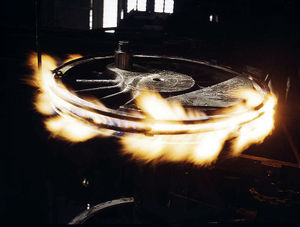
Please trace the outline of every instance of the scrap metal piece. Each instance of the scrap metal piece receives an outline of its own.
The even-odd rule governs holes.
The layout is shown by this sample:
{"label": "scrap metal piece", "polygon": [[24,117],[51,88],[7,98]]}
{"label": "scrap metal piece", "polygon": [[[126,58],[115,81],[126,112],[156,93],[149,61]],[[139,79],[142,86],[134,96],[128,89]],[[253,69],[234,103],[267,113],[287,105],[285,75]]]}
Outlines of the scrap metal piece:
{"label": "scrap metal piece", "polygon": [[133,203],[134,202],[134,198],[132,197],[126,197],[118,199],[117,199],[101,203],[91,207],[89,205],[89,208],[84,211],[71,220],[68,224],[74,225],[78,224],[82,224],[89,219],[95,215],[99,212],[106,208],[107,208],[118,205],[123,204],[129,203]]}

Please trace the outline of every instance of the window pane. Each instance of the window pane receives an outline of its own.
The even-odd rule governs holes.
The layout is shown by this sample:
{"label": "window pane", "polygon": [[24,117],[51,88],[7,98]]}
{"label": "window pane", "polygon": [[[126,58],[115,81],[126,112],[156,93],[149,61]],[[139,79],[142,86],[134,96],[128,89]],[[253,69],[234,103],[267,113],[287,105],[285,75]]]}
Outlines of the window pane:
{"label": "window pane", "polygon": [[93,11],[94,10],[90,9],[89,14],[89,29],[92,30],[93,26]]}
{"label": "window pane", "polygon": [[155,0],[154,11],[157,12],[163,12],[164,2],[164,0]]}
{"label": "window pane", "polygon": [[104,0],[103,15],[103,28],[110,27],[116,27],[117,25],[117,20],[118,4],[118,0]]}
{"label": "window pane", "polygon": [[165,11],[163,12],[168,13],[173,13],[174,4],[174,0],[165,0]]}
{"label": "window pane", "polygon": [[136,0],[127,0],[127,13],[131,11],[132,10],[136,10]]}
{"label": "window pane", "polygon": [[147,0],[138,0],[137,10],[140,11],[146,11],[146,6]]}
{"label": "window pane", "polygon": [[89,17],[89,29],[92,30],[93,28],[93,0],[90,0],[90,4]]}
{"label": "window pane", "polygon": [[120,18],[121,20],[124,19],[124,10],[122,8]]}

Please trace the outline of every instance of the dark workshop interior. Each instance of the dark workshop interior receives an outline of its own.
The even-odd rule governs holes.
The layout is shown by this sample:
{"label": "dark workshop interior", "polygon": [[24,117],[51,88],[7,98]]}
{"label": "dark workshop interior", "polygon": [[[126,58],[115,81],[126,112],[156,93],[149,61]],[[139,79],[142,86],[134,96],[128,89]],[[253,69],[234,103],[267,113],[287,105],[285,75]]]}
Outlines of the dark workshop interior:
{"label": "dark workshop interior", "polygon": [[[203,224],[300,224],[300,39],[300,14],[297,0],[105,0],[28,0],[24,1],[6,1],[1,4],[0,23],[2,46],[0,54],[2,64],[1,111],[2,129],[0,211],[2,222],[13,225],[36,224]],[[41,54],[49,54],[61,63],[70,54],[79,54],[85,58],[96,56],[113,56],[119,45],[122,40],[133,54],[142,55],[169,56],[207,62],[251,75],[272,84],[272,90],[278,99],[275,116],[275,130],[260,144],[252,145],[238,157],[226,158],[219,157],[212,165],[204,166],[182,161],[168,162],[142,162],[121,152],[122,148],[116,137],[92,138],[83,142],[73,143],[50,136],[44,125],[45,117],[34,108],[33,100],[38,90],[27,83],[34,70],[28,66],[29,54],[35,53],[37,62],[42,65]],[[90,67],[75,67],[72,72],[84,74],[101,65],[86,64]],[[119,107],[122,99],[108,100],[105,104]],[[183,78],[183,69],[176,65],[178,72],[174,77]],[[166,64],[167,60],[160,59],[152,65]],[[133,58],[134,63],[139,64],[138,58]],[[208,81],[206,87],[213,85]],[[159,84],[163,79],[157,78]]]}

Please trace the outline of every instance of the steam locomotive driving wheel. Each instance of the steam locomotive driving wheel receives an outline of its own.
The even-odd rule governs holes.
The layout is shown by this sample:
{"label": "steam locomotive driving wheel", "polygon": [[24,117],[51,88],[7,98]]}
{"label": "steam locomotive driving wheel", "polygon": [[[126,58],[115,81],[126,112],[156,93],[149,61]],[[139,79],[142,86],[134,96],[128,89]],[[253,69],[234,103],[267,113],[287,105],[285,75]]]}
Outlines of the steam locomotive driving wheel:
{"label": "steam locomotive driving wheel", "polygon": [[[117,132],[125,132],[142,133],[149,132],[155,134],[165,134],[162,131],[154,132],[146,126],[141,125],[141,121],[146,118],[140,107],[136,105],[136,99],[146,91],[154,91],[158,93],[167,101],[180,103],[187,110],[199,111],[201,116],[185,117],[175,119],[189,125],[205,122],[210,119],[225,118],[226,114],[216,114],[219,109],[225,109],[244,101],[242,97],[238,97],[231,91],[242,89],[252,89],[259,93],[263,98],[256,106],[252,106],[249,110],[261,107],[264,98],[269,89],[251,76],[242,74],[227,68],[211,64],[206,62],[174,57],[135,55],[133,57],[133,63],[130,69],[122,69],[116,66],[113,56],[103,57],[95,57],[78,59],[65,64],[54,70],[56,81],[65,85],[68,89],[74,91],[71,93],[62,92],[55,88],[55,92],[66,101],[73,105],[73,109],[71,108],[56,106],[57,111],[68,112],[70,114],[94,124],[98,122],[95,120],[91,121],[90,117],[86,117],[78,108],[90,110],[95,113],[99,114],[100,127],[114,130]],[[95,98],[101,102],[101,106],[87,100],[91,97]],[[152,119],[158,123],[161,119]],[[178,134],[178,131],[165,133],[173,133]],[[162,119],[171,122],[175,120]],[[200,131],[196,129],[192,133]]]}
{"label": "steam locomotive driving wheel", "polygon": [[[42,75],[42,91],[48,95],[53,112],[47,127],[53,134],[59,135],[73,142],[73,138],[67,137],[67,133],[80,135],[75,142],[81,142],[97,136],[112,136],[118,139],[122,146],[122,151],[143,162],[159,161],[192,163],[201,166],[208,166],[216,161],[226,142],[230,140],[231,148],[231,155],[236,156],[254,143],[261,143],[264,139],[273,129],[273,116],[276,99],[265,84],[253,75],[237,72],[228,67],[213,64],[209,62],[176,57],[145,55],[132,55],[127,48],[126,43],[121,43],[114,56],[88,57],[79,58],[68,62],[47,73]],[[130,197],[99,204],[75,217],[71,223],[83,223],[93,215],[112,205],[133,203],[134,199]],[[69,124],[60,120],[71,119]],[[87,137],[82,137],[81,133],[87,133]]]}
{"label": "steam locomotive driving wheel", "polygon": [[117,68],[113,62],[114,57],[97,57],[77,60],[60,67],[56,72],[63,72],[62,81],[80,96],[91,96],[96,97],[114,112],[133,108],[138,109],[133,107],[135,95],[144,90],[154,90],[162,94],[162,96],[171,100],[174,99],[178,100],[185,106],[205,109],[227,107],[237,102],[237,100],[230,96],[229,91],[238,88],[251,88],[258,86],[254,80],[250,77],[246,77],[227,68],[213,65],[207,62],[196,61],[182,58],[155,56],[135,55],[132,70],[125,70]]}

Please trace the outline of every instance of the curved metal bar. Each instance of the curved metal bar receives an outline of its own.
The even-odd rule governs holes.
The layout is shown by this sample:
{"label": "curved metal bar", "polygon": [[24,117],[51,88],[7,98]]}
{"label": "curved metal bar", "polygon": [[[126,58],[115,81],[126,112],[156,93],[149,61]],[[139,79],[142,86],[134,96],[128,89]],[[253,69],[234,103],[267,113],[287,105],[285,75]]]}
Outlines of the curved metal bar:
{"label": "curved metal bar", "polygon": [[72,219],[68,224],[72,225],[81,224],[82,224],[90,218],[92,217],[104,209],[107,208],[119,205],[121,204],[132,203],[134,202],[134,198],[132,197],[126,197],[122,198],[100,203],[84,211]]}
{"label": "curved metal bar", "polygon": [[101,87],[89,88],[85,89],[75,90],[76,93],[86,92],[93,91],[102,90],[116,88],[121,87],[118,85],[113,85],[111,86],[105,86]]}
{"label": "curved metal bar", "polygon": [[[134,116],[124,115],[124,113],[117,110],[100,107],[90,103],[80,98],[69,93],[70,96],[68,97],[64,94],[56,94],[61,98],[68,102],[72,103],[73,105],[80,106],[81,108],[93,111],[105,116],[138,122],[144,119],[144,118]],[[161,57],[165,59],[178,60],[184,61],[206,65],[209,67],[213,67],[219,69],[232,73],[242,76],[241,74],[227,68],[207,63],[208,62],[197,61],[189,59],[174,57],[154,56],[138,55],[134,55],[134,57],[157,58]],[[102,57],[82,58],[75,60],[71,61],[71,67],[67,63],[62,66],[58,67],[55,71],[58,69],[65,72],[71,68],[76,65],[97,59],[108,59],[113,57],[111,55],[106,57]],[[186,124],[192,124],[204,122],[208,120],[215,119],[225,118],[229,116],[223,115],[212,115],[196,120],[181,120],[183,121],[171,120],[165,121],[155,120],[158,122],[166,122],[173,123],[180,122]],[[261,82],[254,78],[252,79],[265,90],[267,86],[263,86]],[[256,107],[247,109],[249,111],[258,109],[261,104]],[[66,70],[63,68],[65,67],[69,68]],[[97,88],[93,88],[92,90],[97,90]],[[111,88],[113,87],[115,86],[111,86]],[[88,90],[83,90],[86,91]]]}

